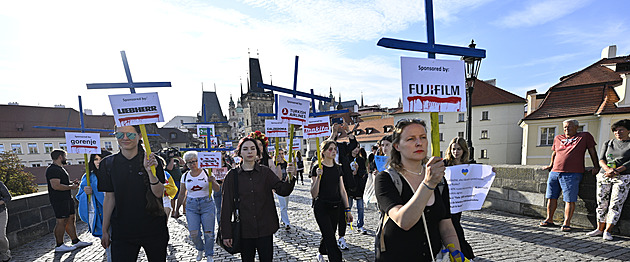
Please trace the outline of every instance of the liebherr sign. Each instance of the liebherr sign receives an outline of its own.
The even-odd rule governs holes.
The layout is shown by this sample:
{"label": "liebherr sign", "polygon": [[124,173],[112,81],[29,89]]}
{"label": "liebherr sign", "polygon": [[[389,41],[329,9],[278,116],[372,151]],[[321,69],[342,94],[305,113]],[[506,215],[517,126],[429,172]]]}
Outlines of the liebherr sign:
{"label": "liebherr sign", "polygon": [[466,98],[464,62],[460,60],[444,60],[420,58],[401,57],[401,62],[403,101],[403,111],[408,112],[466,112]]}
{"label": "liebherr sign", "polygon": [[156,122],[164,122],[158,95],[157,93],[136,93],[134,94],[110,95],[109,96],[110,101],[114,115],[115,121],[117,126],[125,126],[156,123]]}

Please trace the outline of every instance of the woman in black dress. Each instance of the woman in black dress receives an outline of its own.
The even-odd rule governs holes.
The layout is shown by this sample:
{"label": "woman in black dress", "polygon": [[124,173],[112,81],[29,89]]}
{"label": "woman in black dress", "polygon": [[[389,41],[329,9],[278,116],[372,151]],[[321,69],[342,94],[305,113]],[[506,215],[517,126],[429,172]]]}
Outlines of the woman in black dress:
{"label": "woman in black dress", "polygon": [[[443,245],[454,244],[450,250],[453,255],[461,256],[458,239],[450,217],[450,207],[443,202],[440,194],[436,187],[443,177],[445,168],[442,160],[437,157],[427,158],[427,147],[428,143],[426,125],[423,120],[400,120],[396,125],[393,135],[393,141],[390,156],[390,165],[388,169],[376,176],[375,189],[378,205],[384,217],[382,224],[376,237],[376,261],[432,261]],[[426,230],[430,236],[430,242],[427,238]],[[426,224],[422,223],[426,217]]]}

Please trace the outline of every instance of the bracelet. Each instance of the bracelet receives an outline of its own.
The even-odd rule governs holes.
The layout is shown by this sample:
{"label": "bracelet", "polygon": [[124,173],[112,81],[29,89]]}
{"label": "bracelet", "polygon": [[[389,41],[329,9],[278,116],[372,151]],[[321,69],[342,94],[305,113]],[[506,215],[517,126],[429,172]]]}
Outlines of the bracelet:
{"label": "bracelet", "polygon": [[433,188],[429,186],[428,186],[426,182],[423,182],[423,185],[430,190],[434,190],[437,188],[433,187]]}
{"label": "bracelet", "polygon": [[154,183],[150,183],[150,185],[155,185],[159,184],[159,179],[158,181]]}
{"label": "bracelet", "polygon": [[351,208],[345,208],[345,212],[351,212]]}

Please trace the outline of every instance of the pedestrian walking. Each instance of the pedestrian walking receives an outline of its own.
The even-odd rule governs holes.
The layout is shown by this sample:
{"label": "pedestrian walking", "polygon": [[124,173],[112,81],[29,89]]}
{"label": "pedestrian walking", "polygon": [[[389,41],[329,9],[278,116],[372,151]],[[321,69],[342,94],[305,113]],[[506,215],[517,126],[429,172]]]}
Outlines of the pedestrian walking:
{"label": "pedestrian walking", "polygon": [[354,191],[348,191],[348,196],[349,206],[352,210],[354,200],[356,201],[357,213],[357,224],[356,226],[359,233],[365,234],[368,232],[364,227],[364,204],[363,197],[367,180],[368,171],[367,170],[368,166],[366,162],[366,154],[365,149],[360,147],[356,147],[352,152],[353,160],[351,163],[353,178],[355,180],[356,188]]}
{"label": "pedestrian walking", "polygon": [[[283,196],[276,194],[278,201],[278,207],[280,208],[281,220],[281,224],[280,226],[286,230],[290,230],[291,226],[290,221],[288,214],[289,195]],[[287,168],[288,164],[285,160],[284,156],[284,149],[279,148],[274,158],[275,166],[279,167],[281,171],[282,176],[282,180],[287,180]],[[296,179],[297,181],[297,176]]]}
{"label": "pedestrian walking", "polygon": [[208,174],[206,170],[199,168],[198,163],[198,156],[196,151],[189,151],[184,154],[183,159],[190,170],[183,174],[180,183],[181,187],[178,199],[178,206],[185,201],[186,203],[186,217],[189,233],[197,252],[196,260],[199,261],[205,256],[208,262],[212,262],[214,254],[215,203],[210,195],[212,191],[219,191],[219,185],[213,175]]}
{"label": "pedestrian walking", "polygon": [[[256,161],[264,150],[256,145],[256,139],[249,137],[241,139],[237,147],[237,153],[242,159],[240,166],[230,171],[224,180],[222,209],[220,226],[224,245],[231,247],[233,238],[230,217],[234,210],[234,183],[238,183],[238,193],[241,205],[239,205],[241,230],[241,260],[247,262],[253,261],[257,252],[260,261],[269,262],[273,260],[273,234],[279,229],[279,223],[272,191],[279,195],[287,196],[292,192],[295,185],[295,180],[282,180],[282,176]],[[287,167],[287,173],[295,175],[295,169],[291,163]]]}
{"label": "pedestrian walking", "polygon": [[352,222],[352,218],[346,192],[342,178],[343,174],[340,166],[334,161],[337,154],[337,147],[335,142],[331,140],[325,140],[321,145],[322,168],[315,164],[313,165],[310,174],[312,180],[311,189],[311,195],[313,198],[313,207],[314,215],[322,235],[322,239],[319,248],[318,261],[323,262],[324,260],[323,255],[327,255],[330,262],[338,262],[342,261],[342,254],[335,238],[335,233],[339,220],[339,213],[342,212],[347,216],[341,223]]}

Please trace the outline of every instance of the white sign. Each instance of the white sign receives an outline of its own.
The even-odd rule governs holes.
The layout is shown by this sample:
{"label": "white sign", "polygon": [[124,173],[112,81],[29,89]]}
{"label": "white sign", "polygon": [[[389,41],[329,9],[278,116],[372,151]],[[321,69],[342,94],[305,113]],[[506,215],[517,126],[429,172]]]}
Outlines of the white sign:
{"label": "white sign", "polygon": [[224,180],[224,179],[229,171],[227,167],[223,167],[219,168],[214,168],[212,169],[212,173],[215,177],[216,180]]}
{"label": "white sign", "polygon": [[110,102],[114,114],[114,118],[117,126],[125,126],[145,124],[149,124],[159,122],[164,122],[163,116],[159,100],[158,94],[154,92],[155,93],[142,93],[118,95],[109,95]]}
{"label": "white sign", "polygon": [[268,147],[268,152],[275,152],[275,146],[273,145],[269,146]]}
{"label": "white sign", "polygon": [[293,145],[292,150],[300,150],[301,148],[302,142],[301,144],[302,140],[300,139],[294,139],[293,141]]}
{"label": "white sign", "polygon": [[326,116],[322,117],[308,118],[307,124],[303,127],[303,137],[307,139],[309,138],[324,137],[331,135],[331,130],[329,122],[329,117]]}
{"label": "white sign", "polygon": [[201,168],[221,168],[222,166],[222,156],[220,152],[198,152],[198,167]]}
{"label": "white sign", "polygon": [[218,138],[216,137],[211,137],[209,138],[212,149],[213,148],[219,147],[218,146]]}
{"label": "white sign", "polygon": [[461,60],[444,60],[421,58],[401,57],[403,112],[466,112],[466,99],[465,76],[464,62]]}
{"label": "white sign", "polygon": [[278,113],[277,111],[278,120],[288,120],[288,124],[305,125],[309,114],[310,101],[301,99],[283,96],[279,95],[278,98]]}
{"label": "white sign", "polygon": [[87,154],[101,154],[100,141],[100,133],[85,133],[65,132],[66,144],[68,147],[68,153]]}
{"label": "white sign", "polygon": [[211,135],[209,136],[215,136],[215,134],[214,125],[210,124],[199,124],[201,125],[197,125],[197,134],[199,138],[206,137],[208,129],[209,129]]}
{"label": "white sign", "polygon": [[233,146],[233,142],[231,141],[226,141],[225,143],[225,147],[229,148]]}
{"label": "white sign", "polygon": [[495,174],[492,170],[492,166],[476,164],[467,164],[461,165],[447,167],[445,171],[445,177],[449,186],[450,197],[451,213],[455,214],[463,211],[472,210],[480,210],[483,204],[495,177]]}
{"label": "white sign", "polygon": [[288,121],[276,120],[271,119],[267,119],[266,121],[265,119],[265,133],[267,137],[287,137],[289,136],[289,132]]}

